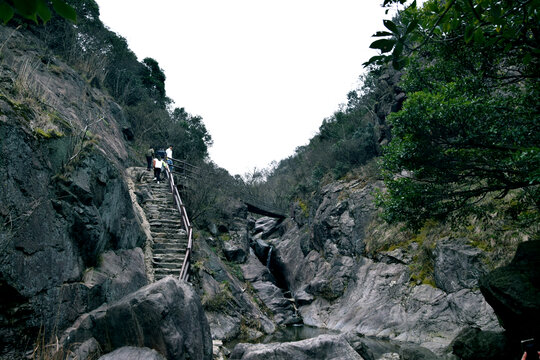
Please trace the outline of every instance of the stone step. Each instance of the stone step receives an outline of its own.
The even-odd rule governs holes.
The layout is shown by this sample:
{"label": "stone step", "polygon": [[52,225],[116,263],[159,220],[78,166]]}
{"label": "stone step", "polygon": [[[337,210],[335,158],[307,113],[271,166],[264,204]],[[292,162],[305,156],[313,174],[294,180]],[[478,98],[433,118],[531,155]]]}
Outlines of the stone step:
{"label": "stone step", "polygon": [[170,262],[156,262],[153,260],[152,262],[154,270],[161,269],[176,270],[180,271],[180,269],[183,263],[183,257],[182,259],[178,259],[178,261]]}
{"label": "stone step", "polygon": [[185,232],[182,225],[160,225],[162,226],[156,225],[152,225],[150,226],[151,232],[158,233],[178,234],[184,232]]}
{"label": "stone step", "polygon": [[187,236],[183,233],[170,233],[172,234],[164,233],[152,233],[151,231],[152,237],[155,243],[165,243],[169,242],[174,243],[184,242],[187,241]]}
{"label": "stone step", "polygon": [[158,227],[165,226],[182,226],[182,222],[181,219],[170,219],[163,218],[159,219],[150,219],[149,221],[149,225]]}
{"label": "stone step", "polygon": [[187,237],[181,236],[174,236],[170,235],[172,236],[153,236],[153,240],[155,244],[178,244],[187,243]]}
{"label": "stone step", "polygon": [[179,237],[177,238],[153,238],[154,242],[155,248],[162,248],[171,245],[171,246],[176,245],[183,246],[181,245],[187,244],[188,240],[187,237]]}
{"label": "stone step", "polygon": [[155,269],[154,274],[158,274],[165,275],[165,276],[168,274],[173,275],[171,274],[179,275],[181,270],[180,266],[176,268],[159,268]]}
{"label": "stone step", "polygon": [[161,231],[164,229],[160,228],[159,227],[158,231],[154,231],[154,229],[151,229],[151,233],[153,238],[169,238],[172,236],[179,237],[186,236],[186,232],[182,229],[174,229],[176,230],[169,232],[165,231]]}
{"label": "stone step", "polygon": [[168,249],[173,250],[184,249],[187,247],[188,241],[186,240],[176,240],[172,241],[154,242],[152,249],[157,250],[161,250]]}
{"label": "stone step", "polygon": [[166,248],[154,249],[152,250],[153,256],[157,256],[159,257],[164,256],[175,255],[173,256],[183,255],[185,251],[186,247],[180,247],[176,249],[172,248]]}
{"label": "stone step", "polygon": [[154,255],[153,259],[153,263],[156,267],[156,265],[170,264],[174,264],[174,266],[178,267],[178,264],[182,264],[184,258],[183,254],[160,254],[159,256],[155,255]]}
{"label": "stone step", "polygon": [[177,211],[174,204],[172,202],[168,204],[157,203],[153,203],[151,204],[147,203],[146,202],[144,206],[146,210],[151,211],[167,211],[171,212],[173,211]]}

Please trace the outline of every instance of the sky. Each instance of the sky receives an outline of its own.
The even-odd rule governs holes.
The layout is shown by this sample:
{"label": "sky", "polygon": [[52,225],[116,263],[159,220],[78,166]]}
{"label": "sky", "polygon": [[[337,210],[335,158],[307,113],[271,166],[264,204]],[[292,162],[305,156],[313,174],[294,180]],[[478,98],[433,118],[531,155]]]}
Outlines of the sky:
{"label": "sky", "polygon": [[234,175],[243,175],[293,155],[298,146],[306,145],[317,132],[324,119],[331,116],[346,100],[347,93],[358,87],[359,77],[364,71],[362,64],[378,53],[368,46],[375,39],[370,36],[380,30],[384,30],[382,20],[389,17],[381,6],[382,0],[98,0],[100,18],[106,26],[126,39],[130,48],[140,60],[150,57],[158,61],[166,76],[166,93],[174,102],[174,107],[184,107],[189,114],[202,116],[204,123],[214,142],[209,152],[211,160]]}

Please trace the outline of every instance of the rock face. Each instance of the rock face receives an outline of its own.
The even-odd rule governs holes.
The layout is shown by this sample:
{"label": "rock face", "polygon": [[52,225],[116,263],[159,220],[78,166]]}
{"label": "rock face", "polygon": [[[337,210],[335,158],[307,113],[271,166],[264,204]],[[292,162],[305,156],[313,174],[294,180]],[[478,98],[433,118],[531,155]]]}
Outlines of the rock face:
{"label": "rock face", "polygon": [[[57,59],[49,57],[57,72],[52,74],[39,51],[43,46],[28,33],[0,26],[0,38],[4,39],[0,75],[0,190],[0,290],[2,297],[0,304],[0,356],[20,358],[17,354],[37,340],[37,332],[42,326],[46,343],[57,332],[66,328],[79,316],[101,305],[102,301],[112,301],[125,291],[132,291],[147,283],[145,275],[133,267],[140,261],[140,250],[145,238],[133,210],[125,180],[123,166],[128,157],[119,124],[125,121],[119,106],[108,97],[92,87],[74,71]],[[87,134],[86,141],[81,141],[86,124],[93,135]],[[31,69],[22,75],[26,63]],[[39,93],[39,102],[31,97]],[[102,116],[107,121],[96,121]]]}
{"label": "rock face", "polygon": [[220,340],[230,340],[238,337],[253,338],[274,332],[276,328],[275,323],[259,308],[252,292],[247,289],[245,284],[230,274],[232,270],[219,258],[204,239],[199,239],[194,243],[195,247],[191,281],[199,288],[197,290],[201,296],[210,327],[213,339]]}
{"label": "rock face", "polygon": [[540,339],[540,299],[538,295],[540,291],[540,240],[524,242],[519,245],[514,258],[509,265],[494,270],[481,279],[480,288],[486,299],[494,309],[511,339],[516,342],[531,338]]}
{"label": "rock face", "polygon": [[484,330],[501,331],[496,316],[477,288],[477,278],[485,272],[475,249],[454,240],[443,240],[432,256],[438,287],[427,285],[411,286],[409,264],[412,259],[404,253],[391,252],[376,259],[368,258],[365,251],[366,229],[375,214],[372,195],[376,185],[357,182],[331,184],[322,190],[311,228],[304,222],[287,221],[281,226],[285,229],[283,236],[265,240],[272,246],[275,265],[273,271],[273,276],[281,276],[297,302],[299,312],[305,324],[347,332],[351,331],[363,334],[417,344],[441,355],[453,339],[463,328],[472,325]]}
{"label": "rock face", "polygon": [[113,303],[104,305],[93,311],[83,315],[65,332],[61,339],[62,346],[66,349],[76,348],[78,344],[83,344],[90,339],[94,338],[99,344],[102,351],[106,353],[127,346],[148,347],[156,350],[168,359],[212,359],[212,345],[209,327],[199,299],[195,292],[185,283],[171,277],[167,277],[159,281],[147,286]]}
{"label": "rock face", "polygon": [[478,286],[478,279],[487,272],[481,261],[481,251],[466,244],[464,239],[442,239],[437,245],[434,252],[435,261],[434,262],[434,276],[437,287],[448,293],[455,292],[464,289],[470,289]]}

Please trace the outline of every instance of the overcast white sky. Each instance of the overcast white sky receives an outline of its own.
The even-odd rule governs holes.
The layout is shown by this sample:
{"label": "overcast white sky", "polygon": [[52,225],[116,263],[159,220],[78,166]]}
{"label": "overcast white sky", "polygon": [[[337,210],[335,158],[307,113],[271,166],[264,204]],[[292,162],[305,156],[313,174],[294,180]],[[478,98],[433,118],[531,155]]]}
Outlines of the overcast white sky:
{"label": "overcast white sky", "polygon": [[315,135],[324,118],[333,114],[346,99],[346,94],[357,86],[358,77],[364,70],[361,64],[377,53],[368,46],[375,39],[370,36],[383,28],[384,9],[380,6],[381,0],[102,0],[96,0],[100,7],[101,19],[111,30],[126,38],[130,47],[140,59],[151,57],[158,61],[166,76],[166,91],[177,107],[184,107],[189,113],[201,116],[214,141],[209,155],[217,165],[226,169],[233,175],[246,173],[256,168],[267,167],[272,160],[278,161],[292,155],[296,147],[307,144],[308,140]]}

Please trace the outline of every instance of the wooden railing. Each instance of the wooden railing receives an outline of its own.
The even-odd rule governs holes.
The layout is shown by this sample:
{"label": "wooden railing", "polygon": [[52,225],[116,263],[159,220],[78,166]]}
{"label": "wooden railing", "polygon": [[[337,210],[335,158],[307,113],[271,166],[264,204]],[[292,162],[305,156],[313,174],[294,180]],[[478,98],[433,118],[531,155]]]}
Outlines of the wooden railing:
{"label": "wooden railing", "polygon": [[185,281],[189,281],[190,260],[192,249],[193,242],[192,227],[189,221],[186,209],[182,201],[173,177],[171,171],[165,166],[165,171],[169,180],[170,189],[173,195],[175,205],[181,216],[183,226],[187,234],[188,238],[188,243],[183,263],[181,268],[180,275],[180,279]]}

